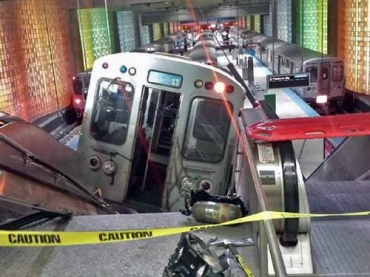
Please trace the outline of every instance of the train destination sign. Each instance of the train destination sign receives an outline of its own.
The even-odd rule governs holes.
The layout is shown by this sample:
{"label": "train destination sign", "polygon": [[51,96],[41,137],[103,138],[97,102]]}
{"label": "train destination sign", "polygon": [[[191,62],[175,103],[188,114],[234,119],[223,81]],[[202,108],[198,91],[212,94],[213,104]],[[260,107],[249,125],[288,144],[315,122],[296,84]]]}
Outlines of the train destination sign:
{"label": "train destination sign", "polygon": [[305,87],[309,86],[309,73],[297,73],[297,74],[275,75],[267,75],[267,89],[277,89],[286,88],[301,87]]}
{"label": "train destination sign", "polygon": [[148,76],[148,80],[147,78],[148,83],[156,84],[175,88],[181,88],[183,79],[183,77],[179,75],[170,73],[153,70],[150,70]]}
{"label": "train destination sign", "polygon": [[261,46],[260,45],[260,43],[248,43],[245,45],[249,48],[253,48]]}

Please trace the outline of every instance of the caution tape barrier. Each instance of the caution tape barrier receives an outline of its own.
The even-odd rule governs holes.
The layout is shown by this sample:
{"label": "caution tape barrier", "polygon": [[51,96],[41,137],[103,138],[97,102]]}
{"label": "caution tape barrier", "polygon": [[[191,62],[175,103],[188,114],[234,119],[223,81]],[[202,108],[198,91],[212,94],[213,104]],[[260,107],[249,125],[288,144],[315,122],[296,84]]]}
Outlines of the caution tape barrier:
{"label": "caution tape barrier", "polygon": [[72,232],[64,231],[8,231],[0,230],[0,246],[17,247],[34,246],[62,246],[79,245],[98,244],[118,242],[138,240],[146,239],[177,234],[185,232],[200,230],[213,227],[233,225],[243,223],[254,222],[269,219],[300,218],[325,217],[361,216],[370,216],[370,211],[359,212],[338,214],[315,214],[293,213],[282,212],[266,211],[223,223],[181,227],[157,228],[135,229],[126,230],[88,231],[76,231]]}

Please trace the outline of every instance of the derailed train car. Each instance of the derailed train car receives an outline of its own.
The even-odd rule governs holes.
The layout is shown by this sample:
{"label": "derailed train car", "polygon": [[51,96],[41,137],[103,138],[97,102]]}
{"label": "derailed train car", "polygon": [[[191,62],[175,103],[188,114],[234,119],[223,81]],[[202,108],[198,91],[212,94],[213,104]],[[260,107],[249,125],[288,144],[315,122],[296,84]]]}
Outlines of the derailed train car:
{"label": "derailed train car", "polygon": [[250,45],[257,58],[261,60],[263,64],[276,74],[310,73],[310,83],[308,87],[300,88],[294,88],[294,91],[303,99],[314,106],[323,105],[328,105],[334,113],[337,107],[342,105],[345,92],[344,79],[344,65],[342,60],[336,57],[328,55],[284,41],[272,38],[262,34],[249,31],[242,31],[239,35],[243,38],[244,46]]}
{"label": "derailed train car", "polygon": [[242,86],[221,70],[173,56],[153,55],[138,53],[121,53],[98,59],[94,66],[78,150],[84,157],[85,166],[90,169],[84,174],[86,184],[90,184],[93,190],[100,189],[105,198],[118,203],[133,202],[151,203],[159,209],[165,211],[176,211],[183,205],[185,192],[194,188],[201,188],[212,194],[225,194],[231,173],[230,163],[236,136],[236,131],[233,125],[243,104],[244,92]]}
{"label": "derailed train car", "polygon": [[[5,155],[0,155],[0,207],[21,213],[26,209],[42,211],[46,217],[50,216],[144,212],[177,211],[192,204],[194,191],[206,192],[217,198],[236,193],[243,209],[239,215],[259,211],[249,190],[259,173],[261,185],[269,200],[268,206],[270,210],[308,213],[308,208],[302,175],[296,163],[291,142],[278,142],[271,144],[258,143],[250,150],[255,154],[245,155],[242,145],[246,145],[245,128],[259,120],[268,120],[262,109],[249,109],[241,111],[245,98],[245,87],[227,73],[215,67],[188,60],[172,55],[133,53],[120,53],[100,58],[94,63],[77,152],[59,143],[43,130],[31,124],[1,117],[0,128],[0,147]],[[282,233],[281,240],[283,245],[297,245],[299,232],[307,233],[309,229],[309,219],[285,219],[274,223],[277,232]],[[257,168],[257,176],[251,173],[252,168]],[[268,163],[263,159],[269,153]]]}
{"label": "derailed train car", "polygon": [[0,136],[3,155],[0,164],[1,189],[7,196],[4,207],[10,207],[10,202],[17,202],[25,210],[36,206],[45,211],[58,211],[63,214],[98,214],[102,213],[131,212],[127,207],[136,208],[135,203],[140,203],[143,211],[178,211],[184,204],[184,198],[192,189],[201,189],[212,194],[226,195],[232,174],[232,155],[235,149],[236,133],[235,122],[245,99],[244,88],[222,70],[175,56],[137,53],[120,53],[98,59],[94,64],[77,153],[61,144],[40,128],[24,121],[1,117]]}

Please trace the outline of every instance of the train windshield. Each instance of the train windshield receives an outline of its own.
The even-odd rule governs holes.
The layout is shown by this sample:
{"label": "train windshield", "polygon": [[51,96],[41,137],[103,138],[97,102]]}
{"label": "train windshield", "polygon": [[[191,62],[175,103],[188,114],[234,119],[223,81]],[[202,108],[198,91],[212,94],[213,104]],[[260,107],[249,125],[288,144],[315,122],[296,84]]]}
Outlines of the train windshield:
{"label": "train windshield", "polygon": [[90,128],[91,136],[96,140],[112,144],[120,145],[124,144],[127,138],[127,131],[129,123],[134,95],[134,88],[132,84],[115,79],[116,80],[111,80],[103,79],[98,85],[94,101],[95,101]]}
{"label": "train windshield", "polygon": [[74,94],[77,95],[82,95],[82,91],[83,87],[82,82],[78,79],[76,80],[74,80],[73,83]]}
{"label": "train windshield", "polygon": [[315,83],[317,82],[318,74],[318,68],[315,66],[309,66],[311,67],[307,67],[306,70],[307,73],[310,73],[310,81],[311,83]]}
{"label": "train windshield", "polygon": [[342,82],[344,77],[343,70],[343,65],[334,65],[332,69],[332,72],[333,82]]}
{"label": "train windshield", "polygon": [[[204,98],[195,98],[192,103],[182,151],[184,158],[191,160],[216,163],[222,161],[224,154],[230,126],[230,117],[224,101]],[[230,112],[233,108],[232,105],[228,103]]]}

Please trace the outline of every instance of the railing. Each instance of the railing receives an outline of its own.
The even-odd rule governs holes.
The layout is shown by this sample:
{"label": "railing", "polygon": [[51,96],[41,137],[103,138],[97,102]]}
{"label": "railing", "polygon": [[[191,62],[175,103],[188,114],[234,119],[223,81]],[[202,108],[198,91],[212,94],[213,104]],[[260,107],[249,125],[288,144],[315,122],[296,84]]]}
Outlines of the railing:
{"label": "railing", "polygon": [[[249,201],[251,214],[267,211],[264,194],[261,181],[254,160],[255,162],[252,145],[250,141],[246,136],[241,119],[239,119],[238,122],[240,133],[239,144],[240,154],[244,155],[241,157],[239,181],[243,180],[243,182],[236,182],[240,184],[237,190],[238,193],[245,202]],[[286,277],[287,275],[286,269],[276,236],[275,228],[271,219],[266,219],[255,224],[254,225],[254,229],[259,235],[259,240],[260,272],[260,276],[268,276],[268,248],[269,246],[272,261],[276,277]]]}

